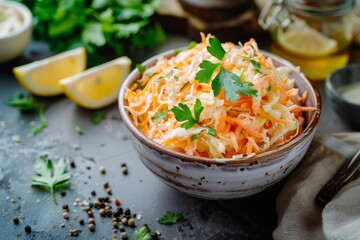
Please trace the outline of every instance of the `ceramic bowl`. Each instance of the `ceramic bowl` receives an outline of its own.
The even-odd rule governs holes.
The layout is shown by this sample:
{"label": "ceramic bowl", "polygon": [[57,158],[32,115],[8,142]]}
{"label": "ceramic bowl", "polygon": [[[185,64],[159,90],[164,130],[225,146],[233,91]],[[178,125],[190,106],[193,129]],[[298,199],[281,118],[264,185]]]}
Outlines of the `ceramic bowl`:
{"label": "ceramic bowl", "polygon": [[[20,55],[24,50],[28,44],[31,38],[32,32],[32,15],[29,9],[24,5],[20,3],[12,1],[0,1],[0,12],[2,8],[3,9],[12,9],[11,16],[16,15],[18,19],[21,23],[18,27],[11,30],[5,34],[0,34],[0,62],[8,61],[13,59]],[[0,33],[4,29],[3,25],[1,30],[0,28]]]}
{"label": "ceramic bowl", "polygon": [[[325,86],[327,96],[330,100],[332,106],[337,114],[351,127],[356,130],[360,130],[360,102],[358,104],[350,100],[343,96],[343,92],[347,87],[349,91],[349,86],[355,90],[353,86],[360,85],[360,68],[360,64],[351,64],[349,65],[337,70],[327,77]],[[360,86],[356,89],[359,92],[358,97],[360,94]]]}
{"label": "ceramic bowl", "polygon": [[[297,86],[301,92],[306,90],[309,94],[306,103],[307,106],[315,106],[318,110],[305,114],[306,122],[306,126],[302,134],[285,145],[273,150],[259,154],[251,158],[245,159],[220,159],[191,156],[168,149],[144,136],[135,126],[132,122],[128,113],[124,107],[124,96],[127,88],[140,78],[140,73],[136,68],[130,74],[123,83],[119,95],[119,107],[121,116],[124,123],[129,131],[132,144],[135,149],[138,156],[145,166],[165,183],[174,188],[192,196],[207,199],[229,199],[245,197],[259,192],[265,190],[279,181],[289,174],[298,164],[306,152],[314,135],[318,122],[321,110],[321,101],[319,93],[313,85],[307,80],[303,74],[298,74],[294,71],[289,75],[296,80]],[[155,56],[142,64],[149,67],[155,64],[159,56],[164,56],[168,58],[174,55],[174,50]],[[269,53],[264,53],[265,55],[272,58],[276,66],[283,65],[293,67],[290,63],[280,58]]]}

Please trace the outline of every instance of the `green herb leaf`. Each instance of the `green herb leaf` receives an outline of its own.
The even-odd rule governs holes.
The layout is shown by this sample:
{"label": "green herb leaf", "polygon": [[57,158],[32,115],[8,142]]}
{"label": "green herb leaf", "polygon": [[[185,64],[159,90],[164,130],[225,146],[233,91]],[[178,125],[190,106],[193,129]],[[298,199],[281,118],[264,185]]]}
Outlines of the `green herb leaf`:
{"label": "green herb leaf", "polygon": [[174,224],[182,220],[183,219],[183,215],[180,213],[175,213],[170,211],[166,211],[166,213],[157,221],[161,224]]}
{"label": "green herb leaf", "polygon": [[197,42],[193,41],[191,41],[187,47],[188,51],[189,50],[193,48],[197,45]]}
{"label": "green herb leaf", "polygon": [[194,106],[194,111],[195,119],[197,122],[198,124],[200,121],[200,115],[204,108],[202,105],[201,101],[198,99],[196,99],[196,102]]}
{"label": "green herb leaf", "polygon": [[19,91],[18,91],[16,92],[15,92],[14,96],[4,101],[4,105],[5,104],[9,106],[17,108],[18,110],[22,112],[29,111],[35,111],[39,108],[38,104],[34,103],[33,98],[29,97],[26,97],[25,94]]}
{"label": "green herb leaf", "polygon": [[193,119],[192,114],[190,108],[186,105],[182,103],[179,103],[178,105],[179,107],[174,106],[171,110],[174,114],[177,121],[180,122],[185,122],[179,126],[186,129],[189,129],[195,125],[197,123],[195,119]]}
{"label": "green herb leaf", "polygon": [[258,62],[252,59],[251,58],[250,62],[255,68],[252,70],[261,74],[262,73],[261,68],[261,64]]}
{"label": "green herb leaf", "polygon": [[85,133],[81,127],[77,125],[76,127],[75,125],[75,131],[80,135],[84,135]]}
{"label": "green herb leaf", "polygon": [[184,90],[183,89],[190,83],[188,82],[187,82],[181,87],[180,92]]}
{"label": "green herb leaf", "polygon": [[183,51],[183,49],[181,48],[176,49],[174,51],[175,56],[176,55]]}
{"label": "green herb leaf", "polygon": [[251,88],[249,87],[253,86],[253,83],[249,82],[245,82],[241,83],[237,91],[236,92],[245,96],[256,96],[258,91],[256,90],[258,89]]}
{"label": "green herb leaf", "polygon": [[94,125],[96,125],[100,123],[102,123],[100,122],[104,119],[105,115],[105,112],[103,111],[96,111],[94,115],[92,116],[91,121]]}
{"label": "green herb leaf", "polygon": [[186,129],[189,129],[195,125],[196,124],[200,124],[200,115],[203,110],[203,107],[200,100],[196,98],[196,102],[194,106],[194,110],[195,120],[193,117],[190,108],[186,105],[182,103],[177,104],[179,107],[175,106],[170,110],[174,113],[175,119],[179,122],[185,122],[179,126]]}
{"label": "green herb leaf", "polygon": [[152,121],[153,119],[156,123],[160,123],[162,119],[167,120],[168,116],[167,115],[167,108],[165,108],[161,110],[155,114],[152,118]]}
{"label": "green herb leaf", "polygon": [[144,88],[144,87],[139,81],[135,81],[135,85],[136,84],[138,89],[143,90]]}
{"label": "green herb leaf", "polygon": [[220,42],[217,38],[209,38],[209,44],[211,44],[207,47],[207,51],[213,56],[219,60],[222,61],[226,53],[222,46]]}
{"label": "green herb leaf", "polygon": [[136,68],[141,72],[142,75],[146,69],[146,67],[144,65],[140,64],[136,64]]}
{"label": "green herb leaf", "polygon": [[196,73],[195,79],[202,83],[207,83],[210,81],[213,74],[216,69],[216,68],[220,66],[220,63],[215,64],[207,60],[203,60],[200,64],[199,67],[202,69]]}
{"label": "green herb leaf", "polygon": [[197,133],[199,134],[195,134],[191,136],[191,141],[192,141],[196,140],[199,136],[201,134]]}
{"label": "green herb leaf", "polygon": [[208,134],[215,137],[217,136],[216,130],[213,128],[208,127]]}
{"label": "green herb leaf", "polygon": [[53,198],[55,204],[57,204],[55,195],[55,191],[67,189],[70,185],[70,175],[67,171],[67,165],[64,158],[60,159],[54,166],[52,161],[44,156],[41,156],[36,163],[34,168],[36,175],[32,179],[32,186],[45,188],[50,192]]}
{"label": "green herb leaf", "polygon": [[41,132],[41,131],[47,127],[47,121],[44,114],[45,109],[46,105],[47,104],[40,104],[39,109],[39,117],[40,123],[33,128],[31,132],[33,134],[31,135],[36,135]]}
{"label": "green herb leaf", "polygon": [[142,227],[138,230],[136,229],[134,233],[134,239],[137,240],[151,240],[152,238],[149,232],[149,231],[148,227],[144,226]]}
{"label": "green herb leaf", "polygon": [[233,102],[237,102],[238,100],[238,96],[237,91],[239,88],[241,83],[240,81],[240,77],[231,72],[230,72],[224,68],[221,68],[220,72],[215,78],[212,83],[212,88],[214,91],[214,96],[218,96],[222,88],[224,88],[225,92],[225,98]]}

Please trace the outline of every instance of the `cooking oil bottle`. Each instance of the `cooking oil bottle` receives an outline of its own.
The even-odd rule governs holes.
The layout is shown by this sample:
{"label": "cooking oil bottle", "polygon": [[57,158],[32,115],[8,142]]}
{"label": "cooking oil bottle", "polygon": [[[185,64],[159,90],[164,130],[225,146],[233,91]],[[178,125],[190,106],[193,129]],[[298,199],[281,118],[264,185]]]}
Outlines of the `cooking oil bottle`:
{"label": "cooking oil bottle", "polygon": [[265,29],[270,29],[273,40],[271,44],[270,50],[274,53],[289,60],[294,64],[300,67],[307,77],[312,80],[323,80],[332,72],[338,68],[346,65],[349,59],[349,54],[348,50],[352,37],[352,16],[351,12],[354,6],[354,0],[272,0],[267,2],[259,17],[259,24]]}

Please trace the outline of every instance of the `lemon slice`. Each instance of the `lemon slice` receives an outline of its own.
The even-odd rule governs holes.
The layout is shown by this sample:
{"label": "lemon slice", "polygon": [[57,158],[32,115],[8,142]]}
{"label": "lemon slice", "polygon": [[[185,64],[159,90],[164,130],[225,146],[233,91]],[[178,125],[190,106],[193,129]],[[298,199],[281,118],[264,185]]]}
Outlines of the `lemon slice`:
{"label": "lemon slice", "polygon": [[90,109],[96,109],[101,108],[115,102],[118,96],[118,93],[123,79],[129,74],[131,61],[128,57],[121,57],[114,60],[92,68],[60,81],[60,85],[65,95],[71,100],[82,107]]}
{"label": "lemon slice", "polygon": [[281,30],[279,30],[278,35],[278,43],[284,48],[288,51],[292,53],[300,56],[311,57],[319,57],[332,54],[336,51],[337,47],[337,42],[334,40],[320,33],[314,29],[309,27],[304,26],[290,29],[284,32]]}
{"label": "lemon slice", "polygon": [[73,75],[82,71],[86,68],[86,53],[85,49],[81,47],[49,57],[47,58],[14,68],[13,71],[16,77],[22,86],[30,92],[36,95],[43,96],[54,96],[63,93],[58,83],[62,79]]}

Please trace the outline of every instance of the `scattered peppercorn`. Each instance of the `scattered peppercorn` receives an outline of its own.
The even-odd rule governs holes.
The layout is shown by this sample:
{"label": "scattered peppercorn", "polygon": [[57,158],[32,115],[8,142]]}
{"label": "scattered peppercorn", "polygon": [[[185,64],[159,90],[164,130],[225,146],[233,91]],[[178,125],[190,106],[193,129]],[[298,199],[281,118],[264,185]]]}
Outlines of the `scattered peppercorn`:
{"label": "scattered peppercorn", "polygon": [[106,172],[106,170],[104,166],[100,166],[99,169],[99,170],[101,174],[105,174]]}
{"label": "scattered peppercorn", "polygon": [[90,224],[88,225],[89,231],[94,232],[95,230],[95,225],[94,224]]}
{"label": "scattered peppercorn", "polygon": [[119,222],[115,221],[113,223],[113,228],[118,228],[118,223]]}
{"label": "scattered peppercorn", "polygon": [[124,162],[121,166],[121,170],[124,175],[127,175],[128,173],[128,169],[125,163]]}
{"label": "scattered peppercorn", "polygon": [[72,162],[71,160],[70,165],[72,168],[76,168],[75,162],[73,160]]}
{"label": "scattered peppercorn", "polygon": [[17,203],[16,199],[11,199],[11,203],[15,204],[16,203]]}
{"label": "scattered peppercorn", "polygon": [[88,220],[88,224],[94,224],[95,226],[95,222],[94,218],[89,218]]}
{"label": "scattered peppercorn", "polygon": [[18,217],[14,217],[13,219],[13,223],[17,225],[20,223],[20,222]]}
{"label": "scattered peppercorn", "polygon": [[110,195],[112,195],[112,190],[110,188],[106,188],[106,192]]}
{"label": "scattered peppercorn", "polygon": [[65,191],[61,191],[60,193],[61,197],[65,197],[66,196],[66,192]]}
{"label": "scattered peppercorn", "polygon": [[62,222],[60,225],[61,228],[64,228],[65,226],[64,222],[63,224]]}
{"label": "scattered peppercorn", "polygon": [[127,239],[128,237],[128,236],[127,232],[122,232],[120,235],[121,239]]}
{"label": "scattered peppercorn", "polygon": [[63,212],[63,218],[67,220],[69,219],[69,213],[67,212]]}
{"label": "scattered peppercorn", "polygon": [[69,208],[67,204],[65,204],[61,207],[64,209],[69,210]]}
{"label": "scattered peppercorn", "polygon": [[96,196],[96,192],[93,190],[92,192],[91,190],[91,195],[94,196]]}
{"label": "scattered peppercorn", "polygon": [[131,227],[135,227],[135,222],[134,218],[130,218],[129,220],[128,218],[128,225]]}
{"label": "scattered peppercorn", "polygon": [[103,185],[105,189],[109,187],[109,185],[108,181],[104,181],[103,184]]}
{"label": "scattered peppercorn", "polygon": [[81,219],[80,221],[79,219],[79,224],[82,225],[86,224],[85,223],[83,219]]}
{"label": "scattered peppercorn", "polygon": [[76,229],[72,229],[69,231],[69,235],[72,236],[78,236],[78,230]]}
{"label": "scattered peppercorn", "polygon": [[24,228],[26,233],[31,233],[32,231],[31,226],[27,225],[26,224],[25,228]]}
{"label": "scattered peppercorn", "polygon": [[126,231],[125,230],[124,226],[120,225],[119,228],[120,231],[122,232]]}
{"label": "scattered peppercorn", "polygon": [[115,203],[114,201],[115,205],[117,205],[117,206],[121,204],[120,200],[119,199],[115,199]]}
{"label": "scattered peppercorn", "polygon": [[99,213],[101,217],[105,217],[105,209],[101,208],[99,211]]}
{"label": "scattered peppercorn", "polygon": [[128,223],[128,219],[124,217],[124,218],[121,219],[121,223],[124,225],[127,225]]}
{"label": "scattered peppercorn", "polygon": [[93,211],[92,210],[88,210],[87,213],[88,217],[93,217]]}

